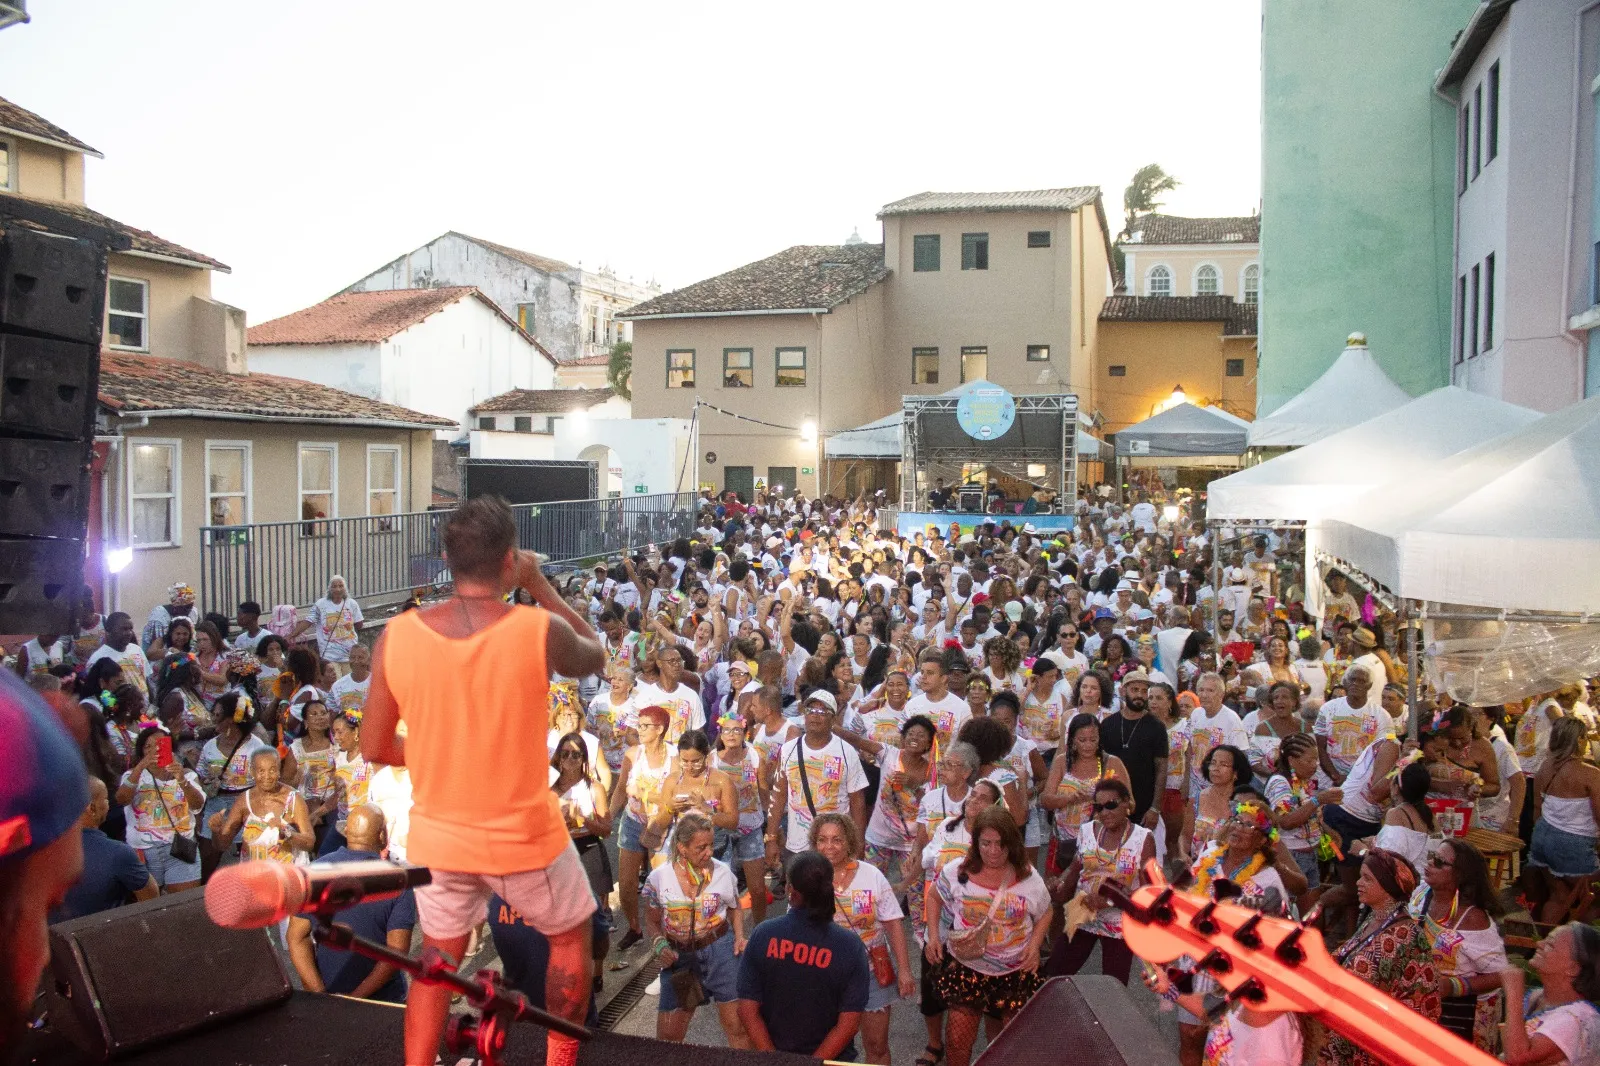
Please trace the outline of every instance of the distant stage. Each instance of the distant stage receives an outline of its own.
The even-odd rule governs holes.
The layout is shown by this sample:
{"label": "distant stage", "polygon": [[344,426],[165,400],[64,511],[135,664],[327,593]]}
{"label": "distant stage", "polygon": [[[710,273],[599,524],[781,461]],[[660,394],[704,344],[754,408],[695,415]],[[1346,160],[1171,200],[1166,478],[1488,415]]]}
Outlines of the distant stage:
{"label": "distant stage", "polygon": [[1075,516],[1070,514],[988,514],[946,511],[930,512],[916,512],[900,511],[897,516],[896,529],[900,535],[909,536],[919,532],[926,534],[930,525],[935,526],[941,534],[947,534],[953,522],[960,525],[962,534],[972,533],[977,526],[992,522],[998,527],[1008,523],[1019,530],[1028,525],[1041,534],[1069,531],[1074,528]]}

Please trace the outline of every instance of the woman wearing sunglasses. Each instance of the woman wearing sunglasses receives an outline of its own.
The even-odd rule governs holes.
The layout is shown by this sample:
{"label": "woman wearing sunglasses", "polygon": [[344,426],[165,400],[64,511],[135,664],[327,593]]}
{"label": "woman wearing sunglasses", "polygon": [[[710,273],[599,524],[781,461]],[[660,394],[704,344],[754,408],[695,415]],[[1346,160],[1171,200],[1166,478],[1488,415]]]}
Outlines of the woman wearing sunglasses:
{"label": "woman wearing sunglasses", "polygon": [[551,761],[550,788],[557,795],[562,814],[597,902],[602,923],[593,940],[596,979],[603,973],[603,962],[610,944],[611,915],[608,903],[615,879],[604,842],[613,827],[608,814],[607,791],[599,775],[605,764],[592,762],[587,736],[575,730],[563,735],[556,743]]}
{"label": "woman wearing sunglasses", "polygon": [[1111,777],[1096,783],[1091,804],[1092,818],[1077,829],[1077,853],[1064,875],[1051,885],[1053,903],[1068,901],[1067,925],[1073,931],[1059,934],[1051,951],[1047,976],[1076,975],[1098,943],[1102,950],[1102,972],[1128,985],[1133,956],[1122,938],[1122,911],[1111,905],[1101,891],[1109,886],[1129,895],[1146,880],[1142,871],[1145,863],[1155,859],[1155,839],[1151,831],[1130,821],[1133,805],[1130,789],[1119,780]]}

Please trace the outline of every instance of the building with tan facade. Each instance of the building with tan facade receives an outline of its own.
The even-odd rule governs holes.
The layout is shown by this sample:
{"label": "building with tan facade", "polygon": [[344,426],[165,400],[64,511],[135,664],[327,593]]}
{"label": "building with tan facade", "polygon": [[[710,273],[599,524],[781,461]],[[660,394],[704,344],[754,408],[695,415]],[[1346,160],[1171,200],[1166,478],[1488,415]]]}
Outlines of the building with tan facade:
{"label": "building with tan facade", "polygon": [[834,433],[864,425],[897,410],[904,395],[937,395],[964,381],[989,380],[1016,392],[1076,392],[1083,410],[1094,410],[1094,357],[1101,304],[1113,286],[1110,234],[1097,186],[1017,192],[921,193],[882,208],[883,243],[796,247],[639,304],[617,317],[633,323],[633,416],[697,418],[700,483],[748,493],[759,484],[815,494],[831,489],[823,482],[818,443]]}
{"label": "building with tan facade", "polygon": [[[102,610],[127,609],[140,621],[176,581],[202,585],[202,527],[393,514],[430,505],[431,437],[448,421],[305,381],[247,372],[245,312],[211,298],[212,274],[230,269],[218,260],[94,211],[84,203],[85,156],[101,154],[41,116],[0,98],[0,200],[31,200],[120,236],[129,247],[109,254],[107,309],[102,345],[98,422],[90,487],[89,550],[85,576]],[[320,584],[332,573],[327,524],[289,525],[287,544]],[[132,561],[114,578],[103,565],[108,549],[132,548]],[[200,606],[232,613],[236,603],[214,600]],[[243,547],[261,533],[229,535]],[[350,591],[364,595],[353,571]]]}
{"label": "building with tan facade", "polygon": [[1118,243],[1123,253],[1127,294],[1141,296],[1230,296],[1239,304],[1254,305],[1259,302],[1261,287],[1260,246],[1260,216],[1193,218],[1153,214],[1137,219],[1129,235]]}
{"label": "building with tan facade", "polygon": [[1100,329],[1093,374],[1104,433],[1113,434],[1183,401],[1221,409],[1247,420],[1254,418],[1256,395],[1256,305],[1240,303],[1228,296],[1143,296],[1115,295],[1106,300],[1098,313]]}

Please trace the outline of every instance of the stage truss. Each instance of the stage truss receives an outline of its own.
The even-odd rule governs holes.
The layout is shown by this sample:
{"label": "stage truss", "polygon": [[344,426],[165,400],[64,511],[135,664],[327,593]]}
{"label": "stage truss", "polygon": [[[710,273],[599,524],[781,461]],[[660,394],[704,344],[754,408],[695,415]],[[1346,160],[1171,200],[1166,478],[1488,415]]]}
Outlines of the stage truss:
{"label": "stage truss", "polygon": [[[901,477],[901,508],[908,511],[920,511],[932,484],[923,484],[931,464],[967,464],[1042,463],[1055,468],[1053,479],[1046,475],[1048,486],[1056,493],[1057,509],[1070,514],[1076,498],[1076,450],[1078,399],[1074,394],[1013,394],[1017,419],[1011,430],[997,441],[987,442],[963,436],[959,445],[932,444],[927,438],[922,423],[923,416],[934,412],[955,420],[959,395],[904,396]],[[1053,413],[1058,419],[1058,446],[1045,456],[1027,445],[1006,443],[1009,437],[1023,438],[1020,429],[1025,415],[1036,416]]]}

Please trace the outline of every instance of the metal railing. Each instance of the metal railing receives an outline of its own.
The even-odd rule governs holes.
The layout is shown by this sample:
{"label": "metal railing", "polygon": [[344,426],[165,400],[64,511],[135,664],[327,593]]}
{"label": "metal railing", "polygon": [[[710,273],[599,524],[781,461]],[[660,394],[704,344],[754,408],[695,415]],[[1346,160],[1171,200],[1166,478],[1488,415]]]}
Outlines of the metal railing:
{"label": "metal railing", "polygon": [[[269,613],[278,603],[306,607],[325,594],[330,578],[343,575],[350,592],[368,610],[402,603],[416,589],[449,584],[448,566],[441,554],[440,533],[451,512],[440,510],[390,515],[201,527],[200,602],[203,610],[232,615],[240,601],[255,600]],[[514,505],[519,547],[544,553],[551,563],[573,565],[620,554],[637,547],[691,535],[695,493],[684,493]]]}

